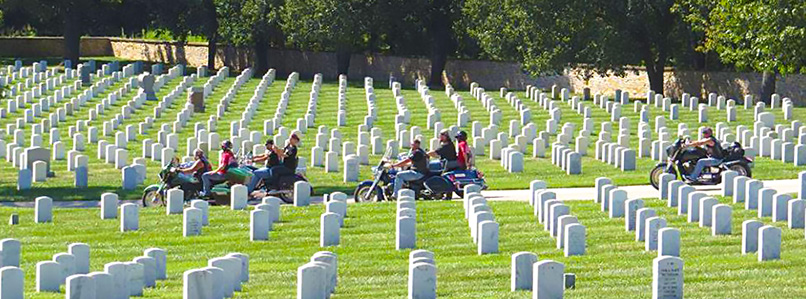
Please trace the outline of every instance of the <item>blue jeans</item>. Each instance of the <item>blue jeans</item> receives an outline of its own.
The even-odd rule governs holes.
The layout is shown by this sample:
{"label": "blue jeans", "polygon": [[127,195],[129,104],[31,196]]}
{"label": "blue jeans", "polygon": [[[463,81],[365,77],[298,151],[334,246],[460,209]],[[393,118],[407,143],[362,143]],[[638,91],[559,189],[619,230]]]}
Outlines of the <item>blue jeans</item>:
{"label": "blue jeans", "polygon": [[270,178],[272,174],[271,169],[269,168],[264,167],[254,171],[250,182],[248,186],[248,191],[249,193],[253,192],[255,188],[260,180],[264,180]]}
{"label": "blue jeans", "polygon": [[699,178],[700,174],[705,167],[709,167],[711,166],[718,165],[721,161],[721,159],[711,158],[709,158],[699,159],[693,171],[689,174],[690,179],[695,180]]}
{"label": "blue jeans", "polygon": [[219,173],[216,171],[209,171],[211,172],[207,172],[202,175],[202,180],[205,194],[209,194],[211,190],[212,186],[212,181],[216,181],[217,182],[226,180],[226,178],[224,174]]}
{"label": "blue jeans", "polygon": [[395,179],[393,192],[393,196],[397,196],[398,191],[401,189],[404,181],[407,182],[415,181],[421,179],[424,175],[419,172],[412,170],[406,170],[397,173]]}

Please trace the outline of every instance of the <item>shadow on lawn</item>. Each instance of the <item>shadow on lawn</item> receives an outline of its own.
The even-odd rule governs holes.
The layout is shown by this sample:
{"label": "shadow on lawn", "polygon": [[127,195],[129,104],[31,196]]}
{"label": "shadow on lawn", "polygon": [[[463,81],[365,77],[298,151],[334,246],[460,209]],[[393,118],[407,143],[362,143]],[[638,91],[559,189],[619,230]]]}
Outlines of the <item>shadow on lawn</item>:
{"label": "shadow on lawn", "polygon": [[[0,202],[7,201],[33,201],[36,197],[43,196],[49,196],[55,201],[67,201],[100,200],[101,194],[109,192],[118,194],[120,200],[140,200],[142,196],[142,189],[147,186],[141,185],[134,190],[112,189],[108,187],[97,186],[79,189],[68,187],[35,187],[31,189],[19,191],[14,187],[0,187]],[[314,196],[320,196],[327,193],[337,192],[343,192],[352,196],[355,187],[333,186],[318,186],[314,185]]]}

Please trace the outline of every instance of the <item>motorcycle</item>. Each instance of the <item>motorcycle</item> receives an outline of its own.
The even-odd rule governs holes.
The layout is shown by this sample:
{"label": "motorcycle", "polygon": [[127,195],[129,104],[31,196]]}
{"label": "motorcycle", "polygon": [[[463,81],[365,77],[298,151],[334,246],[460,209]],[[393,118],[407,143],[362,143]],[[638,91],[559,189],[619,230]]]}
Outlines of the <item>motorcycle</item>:
{"label": "motorcycle", "polygon": [[[279,177],[277,182],[269,182],[266,180],[261,180],[255,187],[255,191],[260,191],[265,194],[262,196],[274,196],[279,198],[286,203],[293,203],[293,195],[295,183],[301,181],[308,182],[308,180],[303,173],[298,170],[291,174],[291,173],[282,175]],[[248,168],[253,172],[259,168],[254,166],[252,160],[252,153],[250,152],[247,156],[246,160],[242,167]],[[313,194],[313,187],[311,187],[309,194]]]}
{"label": "motorcycle", "polygon": [[[455,192],[459,198],[463,196],[463,187],[470,184],[480,185],[483,189],[487,189],[482,172],[475,169],[463,170],[454,170],[443,173],[442,170],[444,166],[439,160],[429,164],[429,174],[422,179],[414,182],[407,182],[403,184],[404,188],[408,188],[413,190],[417,198],[428,199],[450,199]],[[391,152],[391,148],[387,148],[387,150],[377,166],[372,167],[373,175],[374,179],[361,182],[356,188],[354,192],[354,200],[358,202],[392,200],[395,195],[393,194],[394,182],[398,169],[391,169],[386,165],[391,163],[388,157]]]}
{"label": "motorcycle", "polygon": [[[141,199],[144,207],[164,206],[168,189],[178,188],[184,191],[184,199],[186,202],[196,198],[201,198],[200,194],[203,188],[202,182],[194,176],[186,175],[180,175],[179,167],[186,168],[191,166],[193,161],[180,164],[175,157],[172,161],[164,166],[159,173],[160,183],[150,185],[145,188]],[[211,192],[208,196],[216,205],[228,205],[230,198],[230,189],[232,185],[248,183],[251,178],[251,171],[242,167],[230,167],[225,175],[225,181],[218,183],[212,187]]]}
{"label": "motorcycle", "polygon": [[[650,183],[655,189],[659,188],[660,175],[666,173],[673,174],[676,178],[680,178],[691,173],[699,160],[707,157],[707,153],[705,149],[698,147],[687,147],[686,145],[690,140],[687,138],[680,138],[674,143],[665,149],[668,156],[667,162],[662,162],[656,165],[650,172]],[[731,170],[736,172],[741,176],[752,177],[751,169],[753,161],[749,158],[744,156],[744,151],[739,143],[735,142],[724,149],[724,158],[719,165],[704,168],[697,181],[689,182],[692,185],[716,185],[721,183],[721,172]]]}

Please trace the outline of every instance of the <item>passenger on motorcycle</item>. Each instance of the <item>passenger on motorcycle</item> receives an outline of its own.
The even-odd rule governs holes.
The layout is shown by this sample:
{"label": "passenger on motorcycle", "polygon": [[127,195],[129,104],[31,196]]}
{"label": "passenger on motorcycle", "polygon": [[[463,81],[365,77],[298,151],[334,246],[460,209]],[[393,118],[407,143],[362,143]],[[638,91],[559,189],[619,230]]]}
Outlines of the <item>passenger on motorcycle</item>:
{"label": "passenger on motorcycle", "polygon": [[689,181],[697,181],[702,171],[705,167],[715,166],[720,164],[723,158],[723,152],[719,141],[713,137],[713,130],[709,127],[707,127],[702,130],[703,139],[701,140],[688,143],[687,146],[694,147],[702,146],[706,150],[708,157],[698,160],[696,165],[687,178]]}
{"label": "passenger on motorcycle", "polygon": [[292,134],[282,152],[277,152],[281,160],[281,164],[271,168],[271,173],[270,182],[277,182],[280,177],[284,175],[291,175],[295,174],[298,163],[297,152],[297,146],[300,140],[296,134]]}
{"label": "passenger on motorcycle", "polygon": [[469,147],[467,143],[467,134],[465,131],[461,131],[456,135],[458,149],[457,160],[460,169],[464,170],[470,168],[474,165],[472,152]]}
{"label": "passenger on motorcycle", "polygon": [[412,166],[412,170],[405,170],[397,173],[394,182],[393,193],[395,197],[402,186],[404,181],[407,182],[416,181],[421,179],[429,173],[428,164],[428,158],[426,152],[420,148],[420,139],[416,139],[412,141],[409,157],[404,160],[390,166],[394,168],[410,165]]}
{"label": "passenger on motorcycle", "polygon": [[269,179],[272,175],[271,169],[276,166],[280,165],[280,160],[279,155],[283,153],[280,149],[275,146],[273,139],[268,139],[265,144],[267,152],[263,154],[252,157],[252,162],[255,163],[265,161],[265,167],[255,170],[248,186],[248,192],[252,193],[257,185],[262,180]]}
{"label": "passenger on motorcycle", "polygon": [[201,149],[196,149],[194,152],[194,163],[190,167],[184,168],[180,167],[176,169],[180,174],[185,175],[192,176],[202,182],[202,175],[212,169],[211,165]]}
{"label": "passenger on motorcycle", "polygon": [[439,136],[440,143],[440,147],[428,153],[428,157],[438,157],[443,160],[445,160],[445,164],[444,171],[450,171],[459,169],[459,164],[457,159],[457,155],[455,146],[450,137],[448,130],[443,130]]}
{"label": "passenger on motorcycle", "polygon": [[226,174],[229,167],[237,167],[237,162],[232,151],[233,143],[226,139],[221,145],[222,154],[219,163],[219,167],[215,170],[207,172],[202,175],[203,189],[201,196],[207,196],[210,192],[212,188],[212,181],[222,181],[226,180],[225,174]]}

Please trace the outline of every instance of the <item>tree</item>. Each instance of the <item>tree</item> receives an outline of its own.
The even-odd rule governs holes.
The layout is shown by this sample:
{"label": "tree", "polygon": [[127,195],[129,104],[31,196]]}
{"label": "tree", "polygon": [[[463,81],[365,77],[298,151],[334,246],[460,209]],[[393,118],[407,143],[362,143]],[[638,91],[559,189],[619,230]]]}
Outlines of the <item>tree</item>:
{"label": "tree", "polygon": [[337,70],[339,74],[347,74],[350,62],[351,55],[367,48],[370,37],[371,27],[376,1],[354,0],[298,0],[286,2],[284,6],[282,18],[282,27],[290,43],[298,47],[318,51],[336,51],[337,61]]}
{"label": "tree", "polygon": [[38,35],[62,35],[64,39],[64,58],[72,61],[73,64],[77,64],[80,56],[80,39],[82,35],[93,34],[108,34],[120,28],[121,19],[131,18],[131,16],[123,16],[115,14],[116,7],[120,5],[122,0],[7,0],[0,3],[0,8],[5,12],[4,27],[11,28],[33,27]]}
{"label": "tree", "polygon": [[505,0],[499,3],[481,0],[466,0],[463,11],[470,21],[466,27],[470,35],[477,38],[482,49],[490,59],[514,59],[523,63],[525,68],[533,75],[561,72],[565,67],[581,67],[600,74],[611,72],[623,74],[625,65],[640,64],[645,65],[651,89],[659,93],[663,93],[663,71],[674,55],[672,51],[681,40],[678,36],[681,30],[686,34],[681,18],[672,11],[673,0]]}
{"label": "tree", "polygon": [[775,90],[776,78],[778,74],[806,73],[806,2],[799,0],[683,0],[675,7],[685,15],[685,19],[697,30],[705,33],[705,39],[698,49],[702,51],[715,51],[723,62],[731,63],[740,70],[753,70],[763,73],[762,85],[759,94],[761,101],[769,101]]}
{"label": "tree", "polygon": [[270,64],[268,52],[269,48],[285,48],[285,36],[280,26],[280,16],[285,0],[222,0],[219,5],[219,36],[227,42],[236,46],[252,47],[255,54],[255,74],[259,76],[265,73],[269,68]]}
{"label": "tree", "polygon": [[457,1],[449,0],[431,0],[430,5],[426,6],[429,11],[424,15],[428,17],[427,24],[428,22],[427,30],[429,34],[430,44],[431,73],[428,85],[432,87],[438,87],[443,86],[442,75],[446,65],[449,52],[452,50],[454,38],[452,26],[456,15],[460,8]]}

